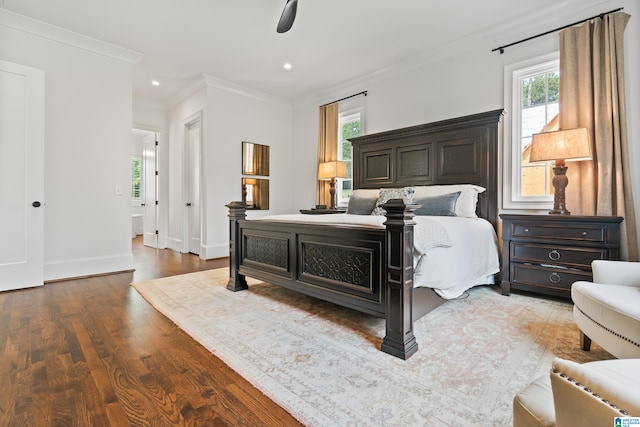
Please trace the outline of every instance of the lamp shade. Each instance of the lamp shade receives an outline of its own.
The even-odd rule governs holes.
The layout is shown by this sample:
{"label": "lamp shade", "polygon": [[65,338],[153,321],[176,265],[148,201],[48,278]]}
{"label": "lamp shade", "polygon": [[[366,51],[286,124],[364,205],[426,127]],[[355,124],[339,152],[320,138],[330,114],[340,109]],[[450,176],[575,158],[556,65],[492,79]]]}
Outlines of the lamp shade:
{"label": "lamp shade", "polygon": [[335,178],[347,178],[347,172],[346,161],[332,161],[320,163],[318,169],[318,180],[331,180]]}
{"label": "lamp shade", "polygon": [[530,155],[529,162],[535,162],[556,160],[577,161],[591,159],[591,145],[589,139],[587,128],[574,128],[576,129],[561,130],[550,132],[546,132],[532,135]]}

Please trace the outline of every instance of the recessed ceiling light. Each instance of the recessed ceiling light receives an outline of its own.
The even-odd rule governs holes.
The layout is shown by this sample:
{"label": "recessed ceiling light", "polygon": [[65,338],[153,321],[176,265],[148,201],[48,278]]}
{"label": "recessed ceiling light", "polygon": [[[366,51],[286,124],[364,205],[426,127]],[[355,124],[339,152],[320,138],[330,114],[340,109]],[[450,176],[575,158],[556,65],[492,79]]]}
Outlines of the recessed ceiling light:
{"label": "recessed ceiling light", "polygon": [[292,64],[287,62],[287,63],[284,64],[284,68],[288,70],[292,68]]}
{"label": "recessed ceiling light", "polygon": [[157,80],[154,80],[150,83],[155,86],[159,86],[160,84],[161,83]]}

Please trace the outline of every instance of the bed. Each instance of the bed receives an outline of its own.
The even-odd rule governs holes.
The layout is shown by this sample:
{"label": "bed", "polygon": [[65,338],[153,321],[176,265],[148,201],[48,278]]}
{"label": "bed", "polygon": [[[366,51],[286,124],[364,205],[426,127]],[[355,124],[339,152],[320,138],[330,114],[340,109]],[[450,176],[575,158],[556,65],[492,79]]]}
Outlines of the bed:
{"label": "bed", "polygon": [[[434,307],[432,287],[415,287],[414,281],[445,281],[448,273],[441,268],[436,274],[434,267],[419,267],[417,249],[425,243],[415,237],[423,233],[421,228],[413,228],[423,220],[413,214],[419,207],[404,197],[394,197],[394,190],[412,188],[416,192],[436,190],[454,185],[481,187],[484,191],[476,194],[475,211],[472,215],[489,224],[494,237],[498,219],[498,146],[501,136],[503,109],[353,138],[353,173],[354,195],[377,191],[388,196],[378,204],[385,216],[373,220],[362,215],[354,223],[352,219],[339,220],[343,215],[297,215],[246,220],[246,206],[241,202],[229,202],[229,249],[230,275],[227,289],[234,291],[247,290],[246,276],[251,277],[370,314],[385,318],[386,330],[381,346],[381,351],[406,360],[419,349],[413,331],[413,323],[429,306]],[[443,250],[437,248],[427,254],[442,252],[439,263],[448,258]],[[361,220],[378,222],[373,225],[355,223]],[[433,217],[428,221],[439,219],[449,221],[455,218]]]}

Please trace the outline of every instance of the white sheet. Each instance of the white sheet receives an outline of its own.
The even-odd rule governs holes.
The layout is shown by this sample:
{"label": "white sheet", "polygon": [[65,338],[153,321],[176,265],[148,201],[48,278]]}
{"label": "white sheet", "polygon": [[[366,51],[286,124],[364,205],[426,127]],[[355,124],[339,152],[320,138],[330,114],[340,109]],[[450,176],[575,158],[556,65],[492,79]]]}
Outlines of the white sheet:
{"label": "white sheet", "polygon": [[500,266],[498,243],[495,231],[489,222],[481,218],[441,217],[429,217],[444,226],[452,243],[451,248],[435,248],[427,252],[414,268],[414,285],[420,287],[431,287],[443,298],[450,299],[459,297],[468,289],[477,285],[494,283],[494,274],[499,272]]}
{"label": "white sheet", "polygon": [[[415,216],[414,234],[414,287],[431,287],[443,298],[450,299],[459,297],[468,289],[477,285],[494,283],[493,275],[498,272],[500,267],[497,237],[493,228],[489,222],[480,218],[444,217],[434,216]],[[316,224],[321,223],[362,227],[384,228],[385,216],[340,214],[318,215],[289,214],[262,217],[256,220],[265,220]]]}

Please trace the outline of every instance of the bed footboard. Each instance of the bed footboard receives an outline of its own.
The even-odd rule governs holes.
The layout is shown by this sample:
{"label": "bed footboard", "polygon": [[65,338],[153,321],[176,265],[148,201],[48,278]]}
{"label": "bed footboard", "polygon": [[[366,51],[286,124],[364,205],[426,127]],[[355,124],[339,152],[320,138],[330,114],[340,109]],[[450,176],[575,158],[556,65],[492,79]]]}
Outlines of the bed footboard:
{"label": "bed footboard", "polygon": [[234,291],[247,289],[246,276],[253,277],[309,295],[364,312],[386,318],[386,333],[381,346],[382,351],[406,360],[419,349],[413,333],[412,299],[413,295],[413,211],[416,206],[406,206],[402,200],[396,199],[383,206],[387,212],[386,229],[377,229],[306,224],[283,223],[275,221],[246,221],[246,208],[242,202],[233,202],[229,204],[230,241],[229,245],[230,275],[227,289]]}

